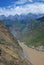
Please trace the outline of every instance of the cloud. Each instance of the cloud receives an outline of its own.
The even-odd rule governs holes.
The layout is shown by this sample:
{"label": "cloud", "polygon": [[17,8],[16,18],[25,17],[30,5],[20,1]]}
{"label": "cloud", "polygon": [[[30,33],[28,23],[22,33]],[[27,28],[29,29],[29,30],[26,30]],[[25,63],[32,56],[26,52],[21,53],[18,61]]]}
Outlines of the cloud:
{"label": "cloud", "polygon": [[23,4],[27,2],[32,2],[32,0],[19,0],[14,4]]}
{"label": "cloud", "polygon": [[16,6],[8,8],[7,9],[5,8],[1,8],[0,6],[0,15],[6,15],[4,16],[14,15],[18,14],[18,15],[31,13],[34,14],[44,14],[44,3],[35,3],[31,4],[27,4],[23,6],[18,6],[14,7]]}

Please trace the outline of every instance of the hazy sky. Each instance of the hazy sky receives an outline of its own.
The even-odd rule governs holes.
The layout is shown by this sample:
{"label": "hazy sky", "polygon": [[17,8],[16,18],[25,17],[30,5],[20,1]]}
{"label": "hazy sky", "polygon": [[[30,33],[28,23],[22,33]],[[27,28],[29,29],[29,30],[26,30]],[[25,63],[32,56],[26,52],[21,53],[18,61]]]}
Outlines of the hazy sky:
{"label": "hazy sky", "polygon": [[44,14],[44,0],[0,0],[0,15],[6,15],[4,16],[13,15],[19,14],[18,15],[31,13],[34,14]]}

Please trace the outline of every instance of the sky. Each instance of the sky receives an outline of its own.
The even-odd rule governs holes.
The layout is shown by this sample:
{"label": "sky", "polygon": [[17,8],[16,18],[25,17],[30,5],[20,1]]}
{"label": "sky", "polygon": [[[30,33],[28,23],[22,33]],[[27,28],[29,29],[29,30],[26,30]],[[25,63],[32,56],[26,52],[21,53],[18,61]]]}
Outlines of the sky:
{"label": "sky", "polygon": [[13,15],[13,16],[17,14],[19,15],[24,14],[32,13],[33,14],[44,14],[44,0],[0,0],[0,15],[5,15],[6,16]]}

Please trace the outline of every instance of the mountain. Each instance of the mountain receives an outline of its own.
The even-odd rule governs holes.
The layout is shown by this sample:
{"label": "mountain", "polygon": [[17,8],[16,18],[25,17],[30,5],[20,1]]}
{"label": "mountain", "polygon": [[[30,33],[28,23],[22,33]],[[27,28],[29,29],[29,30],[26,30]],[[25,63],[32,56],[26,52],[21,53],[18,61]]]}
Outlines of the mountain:
{"label": "mountain", "polygon": [[33,20],[29,23],[27,27],[28,29],[27,33],[21,36],[23,37],[20,38],[22,42],[23,40],[28,46],[32,45],[30,46],[36,46],[34,47],[41,46],[43,45],[44,47],[44,17],[41,17],[36,20]]}
{"label": "mountain", "polygon": [[31,63],[27,60],[26,59],[24,56],[23,51],[23,50],[20,46],[18,42],[14,36],[12,35],[8,29],[9,28],[5,28],[7,27],[3,24],[2,23],[0,20],[0,65],[31,65]]}
{"label": "mountain", "polygon": [[42,17],[38,18],[37,16],[37,19],[32,19],[30,20],[27,16],[27,19],[24,24],[22,21],[22,24],[20,20],[20,24],[17,20],[15,24],[15,21],[14,24],[9,28],[12,33],[17,39],[21,38],[21,36],[27,35],[25,34],[29,32],[27,31],[29,31],[36,28],[38,25],[39,27],[41,23],[41,25],[44,24],[44,18]]}
{"label": "mountain", "polygon": [[18,39],[20,38],[21,34],[24,35],[26,31],[26,34],[29,29],[29,23],[30,25],[32,20],[36,20],[38,17],[43,16],[43,14],[41,15],[42,14],[36,15],[38,14],[30,14],[32,13],[25,15],[21,14],[23,15],[18,15],[16,14],[15,16],[11,16],[11,15],[7,17],[3,15],[1,17],[0,15],[0,20],[2,20],[4,24],[4,26],[5,24],[8,29],[9,27],[9,29],[14,36]]}
{"label": "mountain", "polygon": [[[31,14],[32,13],[25,15],[22,14],[22,15],[17,15],[17,14],[15,16],[12,16],[10,15],[7,17],[3,15],[0,16],[0,20],[2,20],[2,22],[4,23],[4,25],[6,25],[7,28],[9,28],[9,29],[12,33],[18,39],[20,37],[20,34],[23,32],[23,35],[26,31],[27,30],[27,27],[26,27],[31,20],[31,19],[36,19],[39,15]],[[24,31],[24,28],[25,28],[25,31]],[[23,31],[22,30],[23,30]],[[23,32],[24,31],[24,32]]]}
{"label": "mountain", "polygon": [[10,15],[7,17],[3,15],[0,15],[0,20],[2,20],[3,21],[5,25],[11,25],[15,22],[17,21],[18,23],[27,24],[28,22],[26,21],[33,19],[35,19],[39,17],[44,15],[44,14],[32,14],[30,13],[26,15],[21,14],[23,15],[17,15],[17,14],[14,16]]}
{"label": "mountain", "polygon": [[36,20],[44,22],[44,16],[41,17]]}
{"label": "mountain", "polygon": [[[38,15],[32,14],[31,13],[26,15],[22,15],[18,16],[20,15],[11,16],[11,15],[7,17],[7,20],[6,18],[2,20],[5,22],[3,22],[7,27],[8,29],[9,27],[10,32],[19,40],[26,42],[27,45],[31,45],[38,46],[39,45],[38,42],[40,42],[40,44],[44,45],[44,39],[43,41],[44,37],[43,38],[44,34],[44,14],[41,15],[41,14]],[[41,38],[41,39],[40,40],[40,38]]]}

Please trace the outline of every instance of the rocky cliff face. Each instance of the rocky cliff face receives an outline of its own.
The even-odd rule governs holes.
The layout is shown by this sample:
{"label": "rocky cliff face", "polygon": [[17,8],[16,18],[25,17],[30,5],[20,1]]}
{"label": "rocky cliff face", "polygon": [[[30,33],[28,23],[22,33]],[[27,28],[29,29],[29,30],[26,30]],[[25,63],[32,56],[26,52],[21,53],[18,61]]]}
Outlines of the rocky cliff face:
{"label": "rocky cliff face", "polygon": [[0,65],[31,65],[31,63],[27,60],[24,58],[23,54],[23,50],[18,43],[19,42],[15,39],[17,38],[14,38],[14,37],[4,25],[0,22]]}

